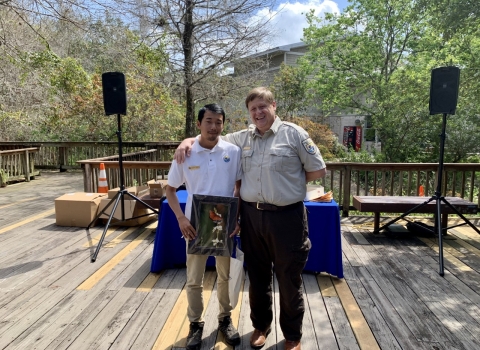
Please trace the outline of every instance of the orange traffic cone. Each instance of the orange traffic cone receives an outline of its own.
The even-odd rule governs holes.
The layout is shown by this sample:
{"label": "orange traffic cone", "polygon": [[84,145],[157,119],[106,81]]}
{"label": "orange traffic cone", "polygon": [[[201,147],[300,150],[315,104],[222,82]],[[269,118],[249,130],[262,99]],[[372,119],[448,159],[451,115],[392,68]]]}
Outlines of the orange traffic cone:
{"label": "orange traffic cone", "polygon": [[106,172],[105,168],[104,163],[101,163],[100,166],[100,170],[98,182],[98,193],[107,193],[108,191],[108,185]]}
{"label": "orange traffic cone", "polygon": [[419,196],[425,196],[424,191],[424,187],[422,184],[419,188]]}

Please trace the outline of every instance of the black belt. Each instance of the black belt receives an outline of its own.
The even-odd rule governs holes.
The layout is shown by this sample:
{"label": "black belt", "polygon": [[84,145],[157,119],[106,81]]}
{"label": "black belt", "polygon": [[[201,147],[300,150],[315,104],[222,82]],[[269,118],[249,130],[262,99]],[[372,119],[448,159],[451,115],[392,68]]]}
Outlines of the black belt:
{"label": "black belt", "polygon": [[246,204],[258,210],[275,211],[281,211],[289,209],[291,209],[296,206],[298,206],[298,205],[303,202],[297,202],[289,205],[283,206],[277,206],[272,204],[261,202],[250,202],[242,201]]}

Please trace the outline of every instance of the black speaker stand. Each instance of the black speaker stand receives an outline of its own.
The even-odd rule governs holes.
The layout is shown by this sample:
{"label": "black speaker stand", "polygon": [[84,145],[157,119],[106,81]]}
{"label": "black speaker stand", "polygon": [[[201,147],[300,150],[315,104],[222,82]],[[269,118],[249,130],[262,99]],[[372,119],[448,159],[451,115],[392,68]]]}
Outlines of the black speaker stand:
{"label": "black speaker stand", "polygon": [[118,138],[119,160],[120,182],[120,190],[98,214],[86,228],[88,234],[89,229],[104,213],[113,203],[113,208],[110,213],[106,224],[93,256],[91,258],[91,263],[95,262],[100,249],[115,212],[119,203],[121,203],[121,219],[116,219],[116,223],[135,219],[146,216],[151,214],[141,215],[125,220],[125,211],[124,202],[125,196],[129,196],[151,210],[158,215],[158,210],[154,208],[126,190],[124,183],[123,156],[122,147],[123,149],[122,139],[121,118],[120,114],[117,114],[117,121],[118,129],[116,133]]}
{"label": "black speaker stand", "polygon": [[437,178],[437,185],[435,193],[430,199],[414,207],[398,217],[388,222],[379,228],[378,232],[399,220],[402,219],[411,213],[433,201],[434,199],[436,202],[436,210],[434,215],[435,223],[434,231],[438,234],[439,258],[439,275],[444,277],[443,250],[443,239],[442,235],[444,230],[446,231],[449,228],[442,229],[441,214],[441,206],[442,202],[448,206],[452,211],[464,220],[463,224],[452,226],[455,227],[467,224],[479,234],[480,232],[478,228],[474,225],[451,204],[447,200],[441,193],[443,171],[445,138],[446,122],[447,113],[443,113],[442,133],[440,135],[440,149],[439,164]]}

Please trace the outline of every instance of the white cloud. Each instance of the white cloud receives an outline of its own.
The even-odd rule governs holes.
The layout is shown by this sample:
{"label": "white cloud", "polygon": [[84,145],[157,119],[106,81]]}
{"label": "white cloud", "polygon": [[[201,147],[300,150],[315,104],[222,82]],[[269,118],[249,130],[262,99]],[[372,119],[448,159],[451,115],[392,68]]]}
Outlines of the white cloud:
{"label": "white cloud", "polygon": [[271,13],[266,9],[261,10],[256,15],[260,17],[264,16],[267,17],[274,16],[271,23],[276,32],[276,34],[271,43],[270,47],[274,47],[284,45],[300,42],[303,35],[303,29],[307,26],[306,15],[309,11],[313,9],[316,15],[320,17],[326,12],[335,13],[340,13],[339,7],[337,3],[331,0],[303,0],[303,2],[292,2],[286,1],[279,3],[277,8]]}

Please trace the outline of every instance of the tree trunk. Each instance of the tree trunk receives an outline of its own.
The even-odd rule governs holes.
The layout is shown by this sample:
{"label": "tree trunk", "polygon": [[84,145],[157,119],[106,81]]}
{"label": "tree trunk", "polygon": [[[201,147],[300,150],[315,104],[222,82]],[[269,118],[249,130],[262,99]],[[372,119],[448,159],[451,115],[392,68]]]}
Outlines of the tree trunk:
{"label": "tree trunk", "polygon": [[196,132],[195,127],[195,107],[193,87],[193,35],[194,31],[193,16],[194,5],[192,0],[186,0],[186,7],[184,27],[183,40],[184,62],[184,71],[186,90],[186,114],[185,118],[186,122],[185,127],[185,136],[188,137],[195,136]]}

